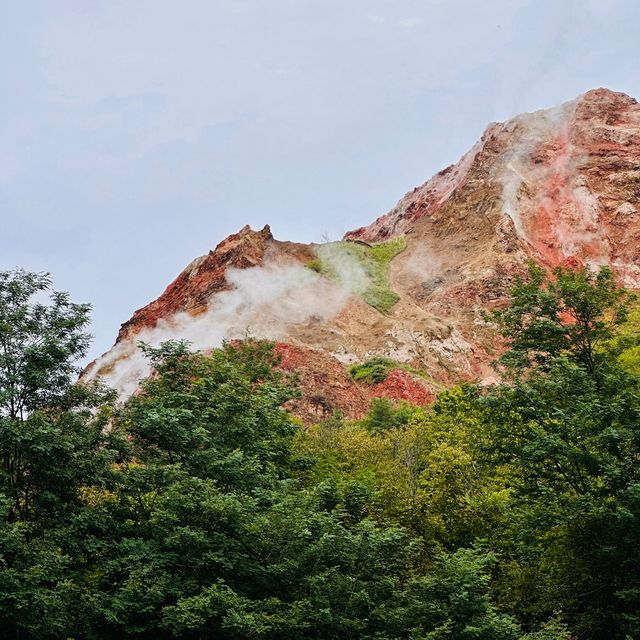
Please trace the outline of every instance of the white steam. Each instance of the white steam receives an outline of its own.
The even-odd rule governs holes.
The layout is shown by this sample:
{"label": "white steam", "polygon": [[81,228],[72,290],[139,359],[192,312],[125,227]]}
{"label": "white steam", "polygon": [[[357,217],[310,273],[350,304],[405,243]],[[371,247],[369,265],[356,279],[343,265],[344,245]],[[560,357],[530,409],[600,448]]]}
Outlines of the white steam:
{"label": "white steam", "polygon": [[518,192],[524,180],[521,170],[518,164],[519,157],[514,155],[514,157],[506,163],[506,171],[502,173],[499,179],[502,187],[502,209],[511,219],[519,237],[524,238],[525,233],[521,218],[519,214],[518,205]]}
{"label": "white steam", "polygon": [[288,326],[329,319],[338,314],[347,301],[348,292],[302,265],[272,265],[241,270],[229,269],[226,274],[227,281],[234,288],[213,295],[205,312],[195,316],[183,311],[167,318],[160,319],[155,327],[142,330],[131,339],[123,340],[96,361],[84,377],[85,382],[98,378],[109,386],[118,390],[121,399],[125,399],[135,392],[139,382],[150,373],[149,364],[137,345],[140,340],[154,346],[171,339],[187,339],[195,350],[203,350],[219,347],[224,339],[242,338],[249,334],[257,338],[278,339],[284,336]]}
{"label": "white steam", "polygon": [[[537,171],[531,167],[531,157],[538,147],[560,132],[566,131],[571,117],[575,111],[577,101],[571,101],[557,107],[517,116],[504,125],[506,132],[513,131],[518,135],[503,158],[504,171],[497,177],[502,187],[502,209],[512,220],[520,238],[526,239],[526,234],[518,205],[520,187],[524,184],[536,183],[546,176],[540,174],[549,171],[549,167],[543,166]],[[562,156],[560,161],[568,161],[568,157]]]}
{"label": "white steam", "polygon": [[445,266],[443,260],[433,249],[433,248],[425,243],[416,243],[403,257],[403,272],[411,276],[410,281],[417,279],[423,282],[426,282],[441,275],[445,270]]}
{"label": "white steam", "polygon": [[364,293],[372,284],[365,268],[355,255],[353,255],[343,243],[337,242],[320,245],[316,249],[316,254],[324,266],[341,285],[344,289],[353,294],[358,295]]}
{"label": "white steam", "polygon": [[[600,207],[598,201],[588,189],[577,168],[585,159],[571,142],[570,127],[578,101],[573,101],[556,108],[519,116],[502,126],[507,133],[514,133],[515,141],[503,157],[502,170],[497,178],[502,187],[502,209],[512,219],[518,235],[535,246],[537,239],[523,219],[533,215],[543,214],[552,226],[541,239],[545,243],[552,243],[564,258],[574,255],[581,254],[588,264],[599,264],[609,261],[608,243],[600,227],[599,218]],[[538,159],[535,154],[543,154]],[[525,201],[520,201],[524,194]]]}

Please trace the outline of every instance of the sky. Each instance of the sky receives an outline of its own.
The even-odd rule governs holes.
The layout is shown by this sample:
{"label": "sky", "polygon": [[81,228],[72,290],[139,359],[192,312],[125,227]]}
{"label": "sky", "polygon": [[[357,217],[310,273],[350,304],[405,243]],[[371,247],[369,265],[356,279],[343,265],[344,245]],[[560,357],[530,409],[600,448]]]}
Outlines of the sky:
{"label": "sky", "polygon": [[246,224],[258,229],[269,223],[276,238],[307,242],[339,238],[346,230],[367,224],[392,207],[402,195],[460,157],[479,138],[488,123],[569,100],[591,88],[603,86],[640,98],[640,2],[633,0],[0,0],[0,269],[20,268],[51,272],[57,289],[69,291],[76,302],[92,302],[94,341],[90,358],[110,348],[121,324],[137,309],[157,297],[188,263]]}

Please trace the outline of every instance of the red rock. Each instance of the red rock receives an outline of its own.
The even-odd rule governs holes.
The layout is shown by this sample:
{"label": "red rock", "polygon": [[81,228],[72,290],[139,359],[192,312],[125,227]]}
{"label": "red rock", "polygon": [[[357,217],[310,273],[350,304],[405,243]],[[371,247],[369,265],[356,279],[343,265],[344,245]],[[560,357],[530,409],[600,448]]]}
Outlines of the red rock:
{"label": "red rock", "polygon": [[395,400],[403,400],[415,405],[427,405],[435,399],[435,393],[429,389],[425,383],[421,381],[418,377],[402,369],[393,369],[382,383],[377,384],[372,387],[372,396],[377,397],[386,397]]}
{"label": "red rock", "polygon": [[[114,349],[90,368],[85,378],[100,376],[115,386],[121,386],[122,372],[134,357],[137,335],[153,340],[156,325],[177,313],[204,314],[232,293],[227,270],[265,267],[257,287],[264,287],[273,279],[286,277],[282,271],[268,271],[274,265],[293,265],[300,301],[311,301],[325,313],[313,312],[291,323],[285,317],[277,328],[272,322],[257,327],[256,337],[277,337],[284,369],[300,371],[303,396],[296,409],[305,420],[317,419],[322,412],[338,407],[353,418],[365,411],[371,397],[384,394],[417,403],[428,402],[433,392],[422,381],[399,369],[392,372],[386,382],[366,389],[351,380],[343,365],[381,355],[422,370],[443,385],[469,379],[488,380],[492,375],[491,363],[503,347],[493,327],[483,321],[483,310],[503,305],[514,279],[525,272],[526,261],[531,258],[547,267],[610,264],[624,285],[640,289],[640,106],[632,97],[598,88],[556,108],[518,116],[506,122],[490,124],[477,144],[458,162],[406,194],[392,210],[369,225],[345,234],[347,240],[370,243],[401,235],[406,238],[407,248],[391,262],[390,285],[400,298],[388,315],[379,313],[356,295],[341,294],[299,266],[314,258],[314,246],[276,241],[267,227],[257,233],[247,227],[220,243],[215,250],[191,263],[157,300],[138,311],[123,325]],[[281,286],[272,304],[296,304],[296,294]],[[184,330],[185,322],[163,325],[161,335]]]}
{"label": "red rock", "polygon": [[159,318],[167,317],[179,311],[187,311],[197,313],[205,309],[212,295],[228,289],[228,284],[225,277],[227,269],[232,268],[242,269],[262,265],[267,257],[277,256],[281,259],[285,256],[290,256],[294,259],[310,260],[313,256],[305,245],[293,243],[275,241],[268,225],[258,232],[253,231],[247,224],[239,232],[228,237],[205,256],[197,258],[170,284],[159,298],[135,312],[132,318],[122,325],[118,337],[118,341],[134,335],[143,327],[154,326]]}
{"label": "red rock", "polygon": [[361,418],[369,407],[371,396],[353,381],[343,366],[336,359],[325,353],[284,343],[276,343],[275,352],[281,359],[281,368],[285,371],[298,373],[299,379],[301,398],[290,403],[290,409],[307,422],[314,422],[339,410],[347,417],[352,419]]}

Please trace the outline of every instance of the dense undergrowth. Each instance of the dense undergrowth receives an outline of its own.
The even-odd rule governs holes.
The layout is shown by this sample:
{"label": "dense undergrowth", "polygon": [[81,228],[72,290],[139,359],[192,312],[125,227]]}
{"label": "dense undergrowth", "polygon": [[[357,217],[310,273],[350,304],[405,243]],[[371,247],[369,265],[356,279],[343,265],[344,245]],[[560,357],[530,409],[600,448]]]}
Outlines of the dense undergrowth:
{"label": "dense undergrowth", "polygon": [[367,384],[376,384],[384,382],[392,370],[398,366],[394,361],[383,357],[373,357],[361,363],[357,363],[349,366],[349,373],[354,381],[361,381]]}
{"label": "dense undergrowth", "polygon": [[57,294],[50,305],[32,302],[50,287],[46,277],[20,272],[0,272],[0,627],[3,639],[141,638],[442,640],[567,640],[571,638],[623,640],[640,636],[640,379],[637,374],[640,337],[629,295],[616,287],[610,272],[557,270],[552,280],[532,265],[528,279],[515,285],[510,306],[492,316],[510,344],[500,363],[503,383],[487,389],[469,385],[442,391],[434,405],[425,409],[378,399],[362,421],[346,421],[339,413],[305,429],[282,406],[297,391],[276,366],[271,343],[252,340],[222,347],[209,355],[193,353],[181,342],[145,349],[156,372],[124,406],[118,407],[109,391],[72,384],[74,359],[86,349],[87,308]]}

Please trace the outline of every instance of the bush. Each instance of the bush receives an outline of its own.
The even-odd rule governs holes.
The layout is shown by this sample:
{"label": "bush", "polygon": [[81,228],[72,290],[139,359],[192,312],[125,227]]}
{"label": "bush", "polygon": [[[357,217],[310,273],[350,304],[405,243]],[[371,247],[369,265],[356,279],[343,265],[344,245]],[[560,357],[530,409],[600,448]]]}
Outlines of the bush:
{"label": "bush", "polygon": [[349,369],[349,373],[354,381],[361,381],[371,385],[380,383],[385,381],[390,371],[397,366],[393,361],[382,357],[374,357],[362,363],[352,365]]}

